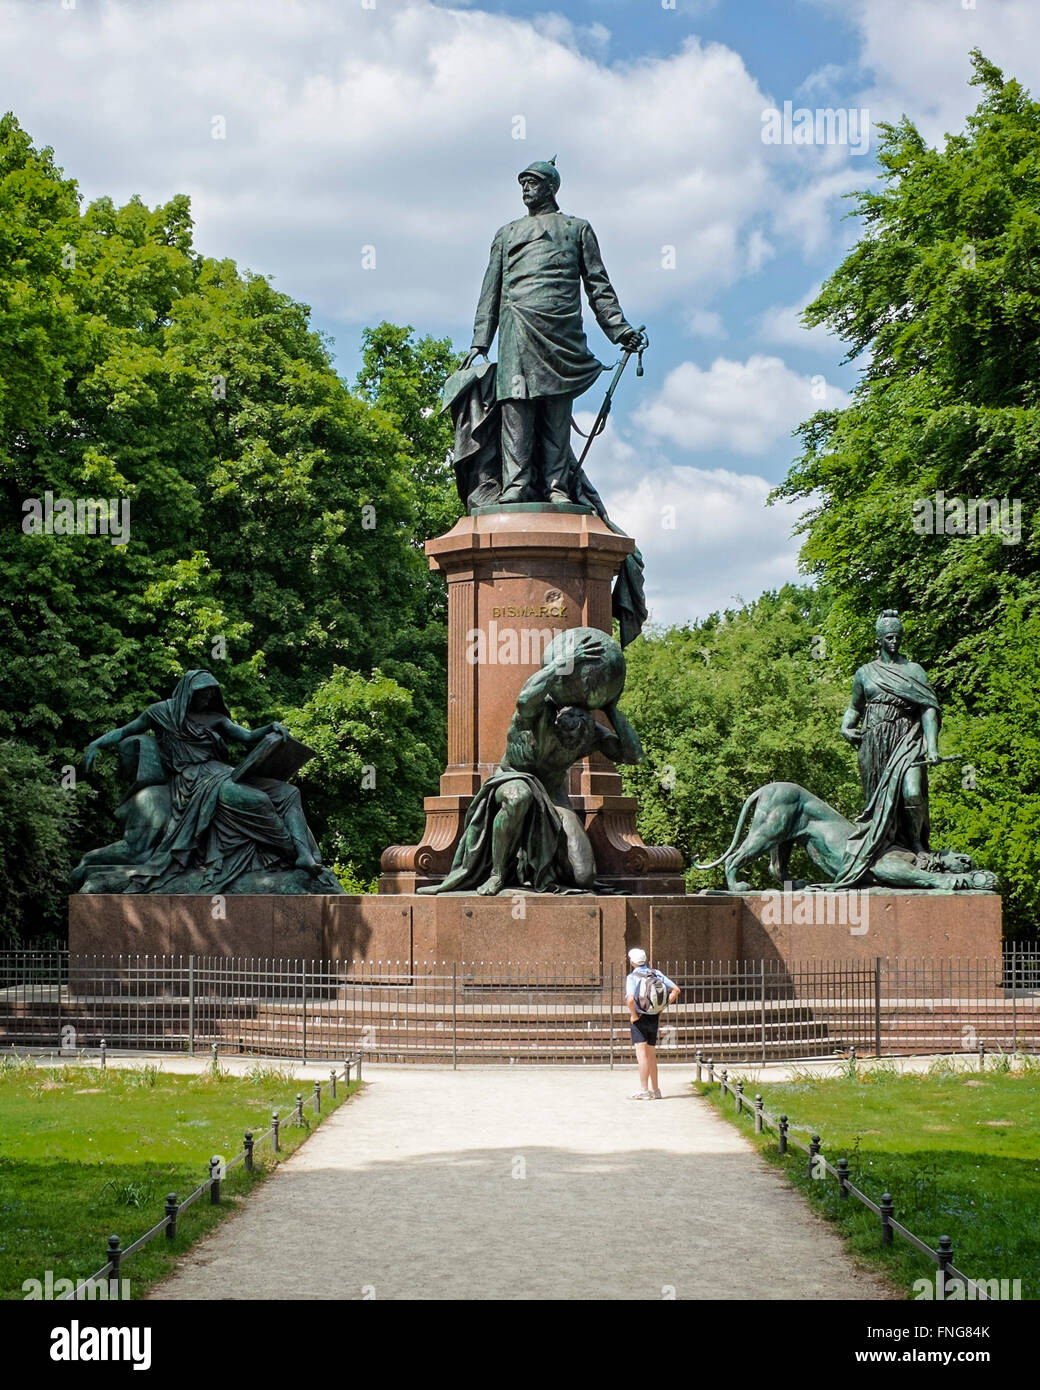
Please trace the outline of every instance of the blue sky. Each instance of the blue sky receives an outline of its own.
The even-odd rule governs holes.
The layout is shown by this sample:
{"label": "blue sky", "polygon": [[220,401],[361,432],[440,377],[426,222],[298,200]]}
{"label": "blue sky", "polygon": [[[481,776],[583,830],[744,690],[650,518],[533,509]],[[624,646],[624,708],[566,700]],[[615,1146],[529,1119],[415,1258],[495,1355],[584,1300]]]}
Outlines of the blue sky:
{"label": "blue sky", "polygon": [[[138,194],[153,204],[182,191],[192,198],[198,248],[270,276],[279,288],[313,306],[313,324],[333,337],[340,372],[353,377],[362,328],[387,317],[465,346],[493,231],[523,211],[515,174],[533,159],[558,155],[561,207],[591,220],[626,314],[651,332],[644,379],[625,379],[608,434],[593,446],[587,468],[616,519],[635,536],[645,554],[653,618],[681,622],[796,577],[795,513],[764,501],[796,453],[790,431],[823,401],[840,406],[857,378],[838,341],[799,325],[799,309],[857,236],[844,195],[876,178],[875,143],[857,155],[853,143],[766,144],[762,117],[773,105],[868,112],[870,124],[908,114],[935,143],[974,106],[968,53],[975,44],[1034,90],[1040,89],[1040,5],[1030,0],[837,0],[647,0],[456,0],[65,0],[0,0],[0,60],[5,104],[79,183],[85,198]],[[589,319],[592,350],[609,363],[616,355]],[[579,402],[579,424],[599,405],[596,388]]]}

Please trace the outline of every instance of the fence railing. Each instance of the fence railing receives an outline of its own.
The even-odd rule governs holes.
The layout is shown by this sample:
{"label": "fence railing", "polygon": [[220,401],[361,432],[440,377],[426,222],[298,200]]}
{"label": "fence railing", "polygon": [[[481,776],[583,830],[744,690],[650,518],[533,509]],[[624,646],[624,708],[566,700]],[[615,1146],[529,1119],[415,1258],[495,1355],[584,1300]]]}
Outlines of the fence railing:
{"label": "fence railing", "polygon": [[[104,1263],[100,1269],[80,1282],[72,1289],[57,1296],[56,1301],[81,1300],[97,1290],[98,1286],[120,1280],[124,1262],[161,1234],[171,1241],[176,1237],[178,1217],[208,1192],[212,1205],[220,1205],[221,1183],[229,1171],[242,1164],[249,1173],[255,1170],[254,1156],[257,1148],[270,1141],[274,1153],[280,1153],[282,1120],[278,1111],[273,1110],[270,1128],[258,1135],[252,1130],[245,1130],[242,1150],[228,1161],[217,1155],[210,1159],[209,1176],[181,1201],[174,1192],[167,1195],[162,1218],[127,1247],[122,1248],[120,1236],[113,1234],[108,1237]],[[311,1106],[316,1115],[320,1115],[323,1089],[327,1086],[331,1098],[335,1100],[340,1069],[345,1083],[350,1086],[352,1067],[357,1067],[356,1080],[361,1080],[361,1056],[344,1059],[341,1069],[332,1068],[327,1084],[316,1079],[311,1092],[305,1100],[303,1092],[296,1093],[290,1119],[302,1125],[305,1106]],[[214,1062],[218,1056],[214,1048]]]}
{"label": "fence railing", "polygon": [[[443,1063],[534,1061],[610,1063],[629,1053],[628,1017],[622,999],[625,964],[537,964],[510,962],[269,960],[203,956],[71,955],[67,952],[0,952],[0,1045],[59,1049],[70,1055],[107,1043],[109,1049],[195,1052],[216,1045],[220,1052],[332,1060],[357,1051],[379,1061]],[[875,1055],[952,1052],[1040,1049],[1040,949],[1011,948],[1003,958],[968,960],[655,961],[682,989],[680,1000],[661,1017],[659,1060],[693,1061],[698,1050],[710,1050],[718,1061],[765,1062],[835,1056],[851,1047]]]}
{"label": "fence railing", "polygon": [[755,1134],[762,1134],[768,1129],[777,1132],[779,1153],[785,1156],[793,1146],[808,1156],[806,1174],[809,1179],[824,1179],[829,1175],[838,1180],[840,1199],[854,1199],[878,1217],[881,1243],[890,1246],[897,1235],[937,1266],[937,1296],[944,1300],[954,1284],[961,1284],[965,1290],[961,1297],[990,1301],[990,1295],[985,1288],[955,1267],[952,1241],[950,1235],[939,1235],[937,1247],[933,1248],[895,1219],[893,1197],[886,1190],[877,1204],[851,1182],[847,1157],[840,1157],[834,1165],[823,1154],[820,1134],[813,1132],[807,1145],[794,1131],[786,1115],[775,1116],[765,1110],[762,1096],[757,1093],[751,1102],[744,1094],[742,1079],[729,1080],[727,1068],[721,1068],[716,1081],[713,1063],[709,1062],[697,1065],[697,1080],[703,1083],[702,1065],[708,1068],[708,1084],[718,1087],[723,1099],[727,1093],[734,1097],[736,1115],[753,1108]]}

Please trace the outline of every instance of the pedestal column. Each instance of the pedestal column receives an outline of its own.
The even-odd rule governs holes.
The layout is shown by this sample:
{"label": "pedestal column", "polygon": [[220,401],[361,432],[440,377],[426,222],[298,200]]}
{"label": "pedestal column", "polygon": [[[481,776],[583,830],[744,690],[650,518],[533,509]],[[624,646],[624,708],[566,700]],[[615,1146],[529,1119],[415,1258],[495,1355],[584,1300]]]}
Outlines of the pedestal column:
{"label": "pedestal column", "polygon": [[[426,827],[418,845],[388,847],[381,859],[380,893],[402,893],[441,879],[450,867],[469,803],[484,779],[499,765],[519,689],[539,667],[546,647],[560,631],[584,625],[611,632],[611,583],[635,542],[610,530],[599,517],[577,506],[524,504],[462,518],[450,532],[426,543],[430,567],[445,574],[448,586],[448,759],[437,796],[425,798]],[[635,827],[636,799],[623,794],[620,774],[598,753],[571,769],[571,803],[583,816],[595,851],[599,876],[621,892],[684,892],[681,858],[675,848],[644,846]]]}

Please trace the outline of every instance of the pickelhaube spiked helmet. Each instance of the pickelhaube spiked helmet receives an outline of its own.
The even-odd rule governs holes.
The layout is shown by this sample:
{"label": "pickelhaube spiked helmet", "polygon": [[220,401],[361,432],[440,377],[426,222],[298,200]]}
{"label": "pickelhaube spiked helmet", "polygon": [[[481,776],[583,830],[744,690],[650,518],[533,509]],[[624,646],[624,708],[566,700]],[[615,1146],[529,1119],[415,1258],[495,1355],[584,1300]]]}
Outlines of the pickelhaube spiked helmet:
{"label": "pickelhaube spiked helmet", "polygon": [[532,173],[544,179],[549,183],[554,194],[559,189],[561,180],[559,173],[555,166],[556,154],[548,161],[536,161],[526,167],[518,176],[518,180],[522,179],[526,174]]}

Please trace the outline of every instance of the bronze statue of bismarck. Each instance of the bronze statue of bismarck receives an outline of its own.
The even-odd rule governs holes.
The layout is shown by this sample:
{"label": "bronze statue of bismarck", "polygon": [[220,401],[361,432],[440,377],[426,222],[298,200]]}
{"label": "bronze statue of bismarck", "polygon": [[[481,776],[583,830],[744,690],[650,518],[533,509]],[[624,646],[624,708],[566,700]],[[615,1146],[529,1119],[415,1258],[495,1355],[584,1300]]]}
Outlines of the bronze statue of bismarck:
{"label": "bronze statue of bismarck", "polygon": [[496,500],[500,505],[529,501],[572,502],[576,500],[576,463],[569,443],[573,400],[590,388],[606,368],[590,353],[583,328],[580,292],[582,284],[601,329],[612,342],[633,353],[646,343],[643,334],[627,322],[604,266],[595,234],[587,220],[561,212],[555,198],[561,179],[553,161],[530,164],[518,175],[528,215],[503,226],[495,235],[475,317],[472,348],[463,363],[463,372],[486,354],[498,332],[498,361],[494,392],[500,415],[501,491]]}

